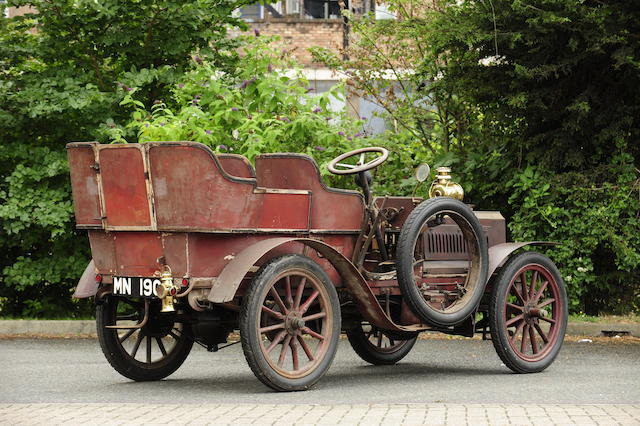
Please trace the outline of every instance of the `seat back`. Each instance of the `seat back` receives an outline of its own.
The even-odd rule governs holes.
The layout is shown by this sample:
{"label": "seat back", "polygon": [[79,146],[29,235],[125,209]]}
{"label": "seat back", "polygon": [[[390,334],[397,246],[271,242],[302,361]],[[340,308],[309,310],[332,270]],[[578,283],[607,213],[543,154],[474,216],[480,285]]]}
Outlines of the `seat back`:
{"label": "seat back", "polygon": [[301,154],[288,153],[284,154],[265,154],[257,156],[255,162],[257,184],[268,188],[307,190],[312,191],[311,228],[315,230],[343,231],[359,232],[362,226],[365,208],[363,196],[357,191],[330,188],[325,185],[322,179],[317,164],[311,157]]}

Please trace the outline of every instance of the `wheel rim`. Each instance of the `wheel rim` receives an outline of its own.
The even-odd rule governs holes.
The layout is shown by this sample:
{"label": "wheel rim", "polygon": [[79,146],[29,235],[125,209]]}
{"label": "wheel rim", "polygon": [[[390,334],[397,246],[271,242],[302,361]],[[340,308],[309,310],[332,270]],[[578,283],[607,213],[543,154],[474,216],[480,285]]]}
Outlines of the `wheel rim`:
{"label": "wheel rim", "polygon": [[[471,299],[467,296],[474,294],[481,270],[480,248],[472,226],[466,218],[454,211],[444,210],[426,220],[414,242],[413,249],[414,281],[423,297],[423,302],[429,309],[441,314],[452,314],[466,308]],[[449,216],[459,228],[464,237],[464,246],[469,254],[468,266],[463,283],[456,282],[430,283],[426,281],[424,263],[427,259],[424,250],[424,236],[430,221],[435,220],[439,216]]]}
{"label": "wheel rim", "polygon": [[312,372],[319,366],[328,350],[333,326],[333,314],[329,296],[321,281],[305,270],[288,270],[275,277],[265,288],[261,300],[257,331],[262,354],[273,370],[285,377],[293,379],[304,377]]}
{"label": "wheel rim", "polygon": [[551,273],[541,265],[535,264],[530,264],[523,267],[515,274],[506,290],[503,309],[503,329],[506,333],[509,344],[514,353],[520,358],[526,361],[533,362],[541,360],[550,352],[557,342],[564,315],[564,309],[558,284]]}
{"label": "wheel rim", "polygon": [[375,351],[381,353],[393,353],[399,350],[410,341],[406,340],[396,340],[384,333],[383,331],[376,327],[367,323],[362,323],[361,328],[366,342],[369,347]]}
{"label": "wheel rim", "polygon": [[109,325],[126,326],[133,327],[126,329],[113,329],[119,346],[124,355],[130,360],[143,365],[151,367],[163,362],[179,347],[181,340],[186,338],[183,334],[183,324],[175,322],[176,314],[160,313],[160,304],[151,302],[149,310],[149,318],[145,326],[141,328],[133,328],[136,324],[141,322],[144,317],[144,302],[140,300],[134,300],[118,297],[112,305]]}

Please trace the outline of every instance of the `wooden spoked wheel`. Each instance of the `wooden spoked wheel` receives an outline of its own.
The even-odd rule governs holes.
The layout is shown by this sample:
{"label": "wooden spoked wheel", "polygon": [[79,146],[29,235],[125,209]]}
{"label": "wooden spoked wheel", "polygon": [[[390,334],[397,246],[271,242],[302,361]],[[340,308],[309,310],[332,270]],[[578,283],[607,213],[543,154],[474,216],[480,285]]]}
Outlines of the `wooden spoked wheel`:
{"label": "wooden spoked wheel", "polygon": [[561,346],[567,324],[567,300],[563,282],[557,269],[550,259],[538,253],[528,252],[515,256],[506,264],[496,279],[493,290],[490,316],[492,336],[497,352],[508,367],[514,371],[523,373],[540,371],[547,367],[554,359]]}
{"label": "wooden spoked wheel", "polygon": [[338,300],[334,286],[321,268],[309,258],[297,255],[287,255],[272,260],[256,274],[245,297],[240,325],[243,349],[248,362],[254,373],[262,382],[275,389],[285,391],[306,389],[318,381],[328,368],[335,354],[340,330],[340,316]]}
{"label": "wooden spoked wheel", "polygon": [[347,337],[354,351],[365,361],[375,365],[391,365],[396,363],[406,356],[415,344],[417,337],[417,333],[412,337],[402,340],[366,322],[361,322],[355,326],[346,330]]}
{"label": "wooden spoked wheel", "polygon": [[[178,313],[160,313],[160,300],[148,301],[148,319],[140,329],[136,326],[144,321],[145,303],[142,299],[133,299],[122,297],[108,296],[104,302],[97,306],[97,331],[100,344],[105,356],[114,369],[127,378],[138,381],[159,380],[171,374],[181,366],[192,348],[193,342],[189,327],[177,320]],[[114,326],[122,328],[112,328]]]}

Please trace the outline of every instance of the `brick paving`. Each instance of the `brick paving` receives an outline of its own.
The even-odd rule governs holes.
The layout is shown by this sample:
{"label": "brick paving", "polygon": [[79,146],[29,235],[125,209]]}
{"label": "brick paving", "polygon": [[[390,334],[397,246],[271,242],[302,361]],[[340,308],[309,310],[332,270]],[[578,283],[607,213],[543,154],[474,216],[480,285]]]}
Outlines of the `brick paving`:
{"label": "brick paving", "polygon": [[53,404],[0,404],[0,425],[96,425],[129,425],[152,424],[195,425],[213,424],[218,425],[270,425],[274,424],[293,425],[397,425],[550,425],[640,425],[640,405],[616,405],[606,404],[582,405],[560,404],[547,405],[485,404],[384,404],[358,405],[230,404],[112,404],[57,403]]}

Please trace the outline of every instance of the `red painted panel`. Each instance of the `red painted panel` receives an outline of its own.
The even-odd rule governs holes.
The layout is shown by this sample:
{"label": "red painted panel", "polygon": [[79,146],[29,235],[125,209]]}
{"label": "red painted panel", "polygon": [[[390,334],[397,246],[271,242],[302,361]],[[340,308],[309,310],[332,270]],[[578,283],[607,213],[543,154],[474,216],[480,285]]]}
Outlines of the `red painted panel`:
{"label": "red painted panel", "polygon": [[263,196],[262,205],[257,214],[257,222],[254,226],[259,228],[276,229],[309,229],[308,218],[310,197],[306,194],[265,193]]}
{"label": "red painted panel", "polygon": [[188,233],[162,233],[162,239],[163,253],[167,264],[171,267],[172,271],[174,277],[181,277],[187,274],[188,258],[187,260],[188,253],[187,249],[188,239]]}
{"label": "red painted panel", "polygon": [[251,164],[246,157],[235,154],[219,154],[217,157],[224,171],[231,176],[243,178],[255,178],[255,173]]}
{"label": "red painted panel", "polygon": [[[116,270],[116,259],[114,238],[114,234],[105,232],[101,230],[97,230],[88,232],[92,255],[97,270],[102,274],[115,274]],[[152,238],[152,234],[149,234],[149,238]]]}
{"label": "red painted panel", "polygon": [[69,163],[76,224],[82,226],[101,225],[101,215],[96,170],[90,166],[95,166],[95,159],[92,145],[85,145],[83,146],[69,146],[67,151]]}
{"label": "red painted panel", "polygon": [[313,158],[300,154],[267,154],[256,157],[256,172],[258,185],[270,188],[276,188],[306,190],[312,190],[312,212],[311,229],[340,230],[360,230],[364,213],[364,202],[362,197],[358,192],[335,189],[326,187],[322,181],[318,167]]}
{"label": "red painted panel", "polygon": [[224,230],[229,229],[250,229],[261,228],[303,230],[308,228],[309,194],[271,194],[255,188],[254,182],[234,180],[225,176],[215,156],[201,144],[150,144],[149,157],[152,179],[158,228],[163,229]]}
{"label": "red painted panel", "polygon": [[151,220],[144,171],[143,156],[136,144],[130,147],[124,146],[111,146],[106,149],[101,149],[99,156],[102,183],[107,221],[108,226],[151,226]]}
{"label": "red painted panel", "polygon": [[[218,277],[223,269],[236,255],[249,246],[262,240],[275,237],[267,234],[258,235],[236,234],[187,233],[132,232],[106,232],[100,231],[89,231],[92,253],[99,273],[107,275],[140,276],[150,276],[161,268],[157,258],[164,256],[167,264],[171,266],[174,277],[186,276],[193,277]],[[327,273],[336,286],[341,287],[341,279],[337,272],[327,260],[318,256],[317,252],[298,243],[290,243],[273,249],[257,262],[258,266],[277,256],[290,253],[305,254],[319,264]],[[322,239],[326,242],[342,252],[345,256],[350,257],[356,237],[348,235],[331,235]]]}
{"label": "red painted panel", "polygon": [[116,259],[116,274],[127,276],[153,276],[154,272],[158,271],[162,268],[157,259],[162,256],[163,252],[160,233],[155,232],[119,232],[114,235]]}
{"label": "red painted panel", "polygon": [[193,277],[214,277],[219,275],[222,270],[231,259],[245,248],[265,238],[265,236],[238,234],[234,235],[226,234],[205,234],[200,233],[189,235],[189,262],[190,266],[189,275]]}

